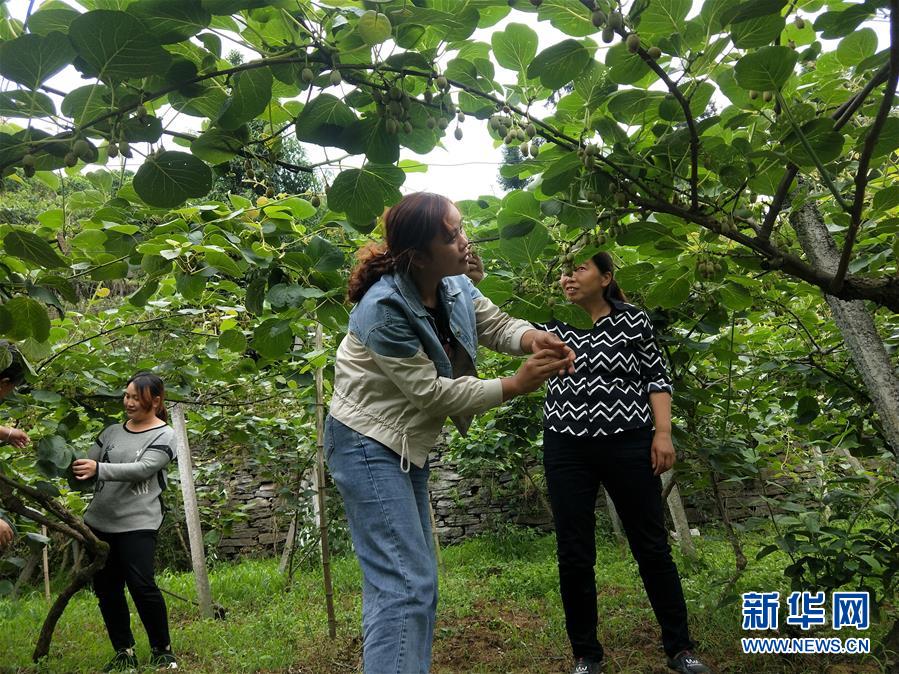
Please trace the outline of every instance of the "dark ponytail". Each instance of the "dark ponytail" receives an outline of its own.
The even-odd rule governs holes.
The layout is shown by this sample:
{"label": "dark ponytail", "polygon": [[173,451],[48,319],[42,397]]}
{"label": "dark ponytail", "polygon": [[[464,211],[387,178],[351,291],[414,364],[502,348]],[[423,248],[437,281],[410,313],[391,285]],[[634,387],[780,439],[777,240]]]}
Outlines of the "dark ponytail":
{"label": "dark ponytail", "polygon": [[601,273],[612,273],[613,277],[610,283],[605,289],[603,295],[607,301],[614,300],[625,302],[627,301],[626,297],[614,277],[614,263],[610,254],[602,250],[591,258],[594,263]]}
{"label": "dark ponytail", "polygon": [[348,283],[348,299],[354,303],[359,302],[368,290],[385,274],[409,272],[415,252],[427,252],[431,243],[438,234],[445,232],[452,202],[444,196],[425,192],[419,192],[405,196],[385,213],[384,220],[386,242],[363,247],[357,254],[358,263],[351,273]]}
{"label": "dark ponytail", "polygon": [[164,422],[168,421],[167,411],[164,404],[165,396],[165,389],[163,380],[158,376],[150,372],[144,371],[137,373],[129,379],[126,386],[133,384],[137,390],[141,406],[145,409],[153,409],[153,398],[160,397],[159,405],[154,410],[155,416]]}

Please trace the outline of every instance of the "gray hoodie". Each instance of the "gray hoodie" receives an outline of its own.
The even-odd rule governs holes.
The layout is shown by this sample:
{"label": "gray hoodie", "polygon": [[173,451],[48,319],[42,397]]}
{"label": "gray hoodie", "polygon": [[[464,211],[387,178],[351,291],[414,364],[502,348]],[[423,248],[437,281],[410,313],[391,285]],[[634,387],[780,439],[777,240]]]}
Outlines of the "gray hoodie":
{"label": "gray hoodie", "polygon": [[98,461],[98,467],[93,497],[84,515],[85,523],[98,530],[109,534],[140,530],[157,530],[162,523],[163,515],[162,493],[166,488],[166,467],[175,456],[175,432],[166,424],[141,432],[129,431],[123,423],[106,427],[89,451],[88,458]]}

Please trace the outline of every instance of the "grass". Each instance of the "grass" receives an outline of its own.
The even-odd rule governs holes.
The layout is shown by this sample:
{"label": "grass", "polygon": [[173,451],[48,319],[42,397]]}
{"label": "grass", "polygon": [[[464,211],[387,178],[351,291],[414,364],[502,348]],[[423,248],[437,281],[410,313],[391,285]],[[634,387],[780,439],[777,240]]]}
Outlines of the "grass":
{"label": "grass", "polygon": [[[335,559],[332,565],[338,626],[336,640],[328,639],[320,568],[300,569],[289,593],[273,559],[218,565],[209,573],[215,599],[229,610],[225,621],[201,620],[192,605],[167,597],[174,646],[184,671],[203,673],[242,672],[283,672],[296,674],[361,671],[360,613],[361,595],[360,572],[353,556]],[[553,537],[511,529],[442,550],[441,594],[432,670],[435,674],[487,672],[541,673],[570,671],[570,658],[558,593]],[[691,562],[676,555],[690,612],[691,628],[702,656],[720,672],[846,673],[882,671],[873,656],[747,656],[740,651],[741,615],[739,602],[717,608],[718,597],[734,565],[728,544],[712,530],[698,541],[700,559]],[[73,599],[57,628],[48,661],[36,668],[29,657],[48,606],[38,592],[15,601],[0,600],[0,672],[97,672],[112,654],[93,595],[83,591]],[[607,650],[606,672],[666,673],[656,623],[630,552],[603,534],[598,549],[597,573],[599,589],[600,638]],[[786,559],[775,554],[753,563],[738,583],[737,590],[789,590],[782,571]],[[179,594],[195,597],[191,574],[162,572],[158,577],[159,585]],[[146,660],[149,649],[135,612],[131,611],[139,656]],[[876,624],[864,634],[844,629],[839,637],[865,636],[875,644],[886,628]],[[750,560],[765,541],[759,536],[746,541]]]}

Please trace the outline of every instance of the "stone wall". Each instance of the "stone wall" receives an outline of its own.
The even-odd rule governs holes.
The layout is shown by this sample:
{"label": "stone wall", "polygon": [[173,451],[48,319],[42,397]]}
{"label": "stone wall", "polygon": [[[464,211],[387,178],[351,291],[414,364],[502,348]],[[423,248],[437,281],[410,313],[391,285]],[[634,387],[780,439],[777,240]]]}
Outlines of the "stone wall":
{"label": "stone wall", "polygon": [[[507,523],[535,527],[545,531],[553,529],[551,515],[536,487],[520,474],[500,473],[475,477],[461,476],[454,465],[445,461],[438,449],[431,456],[431,498],[437,534],[442,545],[451,544]],[[280,554],[289,524],[287,517],[278,513],[276,501],[277,485],[273,482],[261,482],[246,468],[229,476],[225,484],[231,507],[246,515],[246,519],[235,524],[230,532],[219,541],[217,552],[223,558],[242,556],[270,556]],[[812,487],[816,478],[813,468],[809,467],[799,473],[801,485],[791,478],[769,478],[758,482],[722,483],[719,488],[729,517],[733,522],[753,517],[768,517],[768,510],[762,496],[776,496],[788,490],[793,493]],[[720,519],[710,489],[694,489],[687,475],[682,475],[679,487],[690,525],[699,526]],[[597,508],[605,510],[605,499],[600,495]],[[332,486],[328,498],[333,499],[338,496]],[[540,475],[540,466],[533,466],[532,474]]]}
{"label": "stone wall", "polygon": [[246,515],[246,520],[236,522],[230,531],[220,539],[216,553],[225,558],[256,556],[271,556],[279,552],[286,537],[287,522],[285,518],[278,516],[275,502],[277,486],[274,482],[259,482],[249,470],[243,469],[228,479],[225,486],[229,497],[229,507]]}
{"label": "stone wall", "polygon": [[536,489],[523,475],[507,473],[486,476],[481,478],[462,477],[456,470],[455,466],[444,461],[438,450],[431,457],[431,472],[430,489],[437,534],[441,544],[449,544],[492,529],[501,524],[508,523],[535,527],[545,530],[552,529],[552,517]]}

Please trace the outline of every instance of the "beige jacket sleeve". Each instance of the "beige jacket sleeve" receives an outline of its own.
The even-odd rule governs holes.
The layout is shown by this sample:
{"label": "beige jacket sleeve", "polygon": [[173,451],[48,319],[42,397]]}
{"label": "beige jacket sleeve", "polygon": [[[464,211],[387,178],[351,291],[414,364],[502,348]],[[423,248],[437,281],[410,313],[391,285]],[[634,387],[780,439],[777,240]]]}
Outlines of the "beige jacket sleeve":
{"label": "beige jacket sleeve", "polygon": [[513,355],[524,355],[521,346],[521,339],[526,332],[535,328],[529,322],[511,317],[496,306],[492,301],[482,295],[474,298],[474,303],[477,331],[479,344],[492,350]]}

